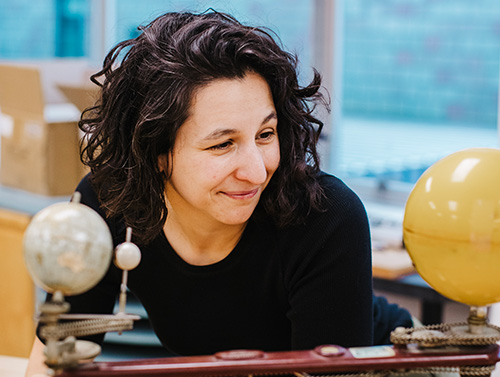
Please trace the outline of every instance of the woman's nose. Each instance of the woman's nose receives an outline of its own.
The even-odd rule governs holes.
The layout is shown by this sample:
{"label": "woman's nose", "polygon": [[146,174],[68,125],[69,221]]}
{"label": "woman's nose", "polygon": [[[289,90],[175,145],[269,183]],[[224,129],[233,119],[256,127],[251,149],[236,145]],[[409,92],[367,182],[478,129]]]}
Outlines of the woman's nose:
{"label": "woman's nose", "polygon": [[244,180],[256,185],[264,183],[267,178],[267,171],[265,161],[265,156],[262,150],[257,146],[252,146],[245,149],[239,153],[236,170],[236,177],[240,180]]}

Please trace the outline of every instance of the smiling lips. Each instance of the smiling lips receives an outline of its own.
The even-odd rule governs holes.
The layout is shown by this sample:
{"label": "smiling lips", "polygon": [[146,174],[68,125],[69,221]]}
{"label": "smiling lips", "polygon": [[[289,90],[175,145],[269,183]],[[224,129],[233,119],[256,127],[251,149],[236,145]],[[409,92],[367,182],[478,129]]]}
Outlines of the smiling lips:
{"label": "smiling lips", "polygon": [[238,200],[245,200],[253,198],[258,193],[259,189],[258,188],[253,190],[247,191],[236,191],[222,192],[224,195],[230,198]]}

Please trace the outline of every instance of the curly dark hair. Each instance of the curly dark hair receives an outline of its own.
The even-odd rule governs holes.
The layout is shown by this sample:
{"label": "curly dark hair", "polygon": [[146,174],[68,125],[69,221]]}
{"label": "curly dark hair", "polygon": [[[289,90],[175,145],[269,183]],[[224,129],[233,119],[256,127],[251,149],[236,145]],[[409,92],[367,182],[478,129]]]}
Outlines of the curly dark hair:
{"label": "curly dark hair", "polygon": [[101,95],[95,106],[84,111],[78,127],[85,133],[81,146],[81,159],[91,170],[91,181],[107,216],[122,218],[127,225],[134,227],[134,237],[139,242],[147,243],[160,233],[167,217],[164,189],[169,174],[159,170],[158,156],[171,154],[178,130],[187,119],[194,91],[214,80],[221,79],[243,78],[247,72],[254,72],[262,76],[269,84],[277,113],[281,161],[262,197],[253,216],[269,218],[279,227],[303,221],[311,209],[319,209],[323,193],[317,179],[319,171],[319,158],[316,148],[323,123],[312,114],[317,102],[329,106],[320,92],[321,78],[316,69],[311,83],[304,87],[299,86],[297,75],[297,57],[282,49],[268,29],[245,26],[229,15],[213,11],[200,14],[186,13],[166,13],[140,29],[141,34],[135,38],[118,43],[106,56],[102,70],[91,77],[92,81],[101,87]]}

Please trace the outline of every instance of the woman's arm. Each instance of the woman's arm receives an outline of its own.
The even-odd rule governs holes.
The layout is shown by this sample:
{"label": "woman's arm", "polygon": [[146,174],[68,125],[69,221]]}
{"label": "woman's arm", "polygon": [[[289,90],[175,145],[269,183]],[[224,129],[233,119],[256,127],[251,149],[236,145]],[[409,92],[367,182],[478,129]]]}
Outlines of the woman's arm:
{"label": "woman's arm", "polygon": [[43,376],[47,376],[46,372],[47,368],[44,362],[45,358],[43,351],[44,351],[44,344],[40,341],[38,337],[35,338],[32,349],[30,354],[26,371],[25,376],[26,377]]}
{"label": "woman's arm", "polygon": [[297,349],[311,348],[323,344],[335,344],[345,347],[373,345],[373,325],[371,251],[369,227],[365,209],[358,197],[344,185],[332,178],[328,183],[327,189],[328,203],[324,212],[310,217],[303,231],[293,236],[288,248],[295,255],[291,261],[285,280],[288,286],[290,307],[288,316],[292,324],[292,348]]}

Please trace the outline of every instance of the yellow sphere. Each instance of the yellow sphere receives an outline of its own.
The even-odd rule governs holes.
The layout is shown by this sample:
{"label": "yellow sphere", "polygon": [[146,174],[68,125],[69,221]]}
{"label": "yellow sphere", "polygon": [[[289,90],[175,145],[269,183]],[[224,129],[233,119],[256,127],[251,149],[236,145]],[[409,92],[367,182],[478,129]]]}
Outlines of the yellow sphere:
{"label": "yellow sphere", "polygon": [[424,172],[411,192],[406,205],[403,226],[404,242],[418,272],[434,289],[450,299],[472,306],[484,306],[500,301],[500,150],[489,148],[473,148],[454,153],[437,162]]}

